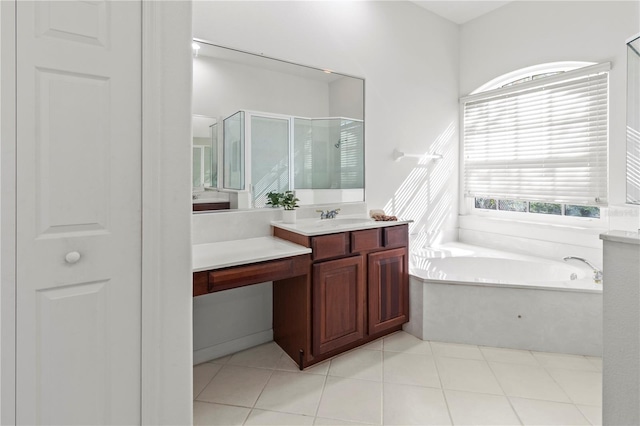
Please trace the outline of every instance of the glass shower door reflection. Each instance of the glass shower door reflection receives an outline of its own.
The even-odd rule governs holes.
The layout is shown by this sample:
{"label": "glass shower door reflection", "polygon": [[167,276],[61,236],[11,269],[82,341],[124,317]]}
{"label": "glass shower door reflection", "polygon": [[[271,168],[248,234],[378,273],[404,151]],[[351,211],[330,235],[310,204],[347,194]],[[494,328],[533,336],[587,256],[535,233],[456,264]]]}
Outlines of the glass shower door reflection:
{"label": "glass shower door reflection", "polygon": [[344,118],[331,118],[309,119],[295,117],[294,124],[294,175],[295,189],[328,189],[339,190],[364,188],[363,121]]}
{"label": "glass shower door reflection", "polygon": [[640,36],[627,43],[627,157],[627,203],[634,204],[640,204]]}
{"label": "glass shower door reflection", "polygon": [[245,131],[244,127],[245,119],[243,111],[239,111],[231,116],[224,119],[223,136],[223,187],[227,189],[240,190],[244,190],[245,180],[244,166],[245,160]]}
{"label": "glass shower door reflection", "polygon": [[290,129],[290,119],[256,115],[251,115],[250,129],[251,135],[251,176],[253,207],[264,207],[267,201],[266,194],[270,192],[283,192],[290,189],[289,151]]}

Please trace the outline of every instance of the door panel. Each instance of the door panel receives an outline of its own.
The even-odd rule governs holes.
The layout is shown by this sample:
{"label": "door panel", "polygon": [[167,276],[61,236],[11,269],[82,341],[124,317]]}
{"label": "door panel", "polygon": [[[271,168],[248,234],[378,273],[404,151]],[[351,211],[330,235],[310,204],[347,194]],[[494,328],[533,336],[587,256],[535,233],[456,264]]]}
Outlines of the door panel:
{"label": "door panel", "polygon": [[[109,393],[109,373],[106,367],[106,351],[109,338],[105,332],[108,328],[107,317],[109,281],[82,283],[64,287],[37,291],[37,323],[36,338],[37,364],[40,368],[38,376],[39,397],[49,402],[42,407],[41,419],[62,419],[71,424],[79,424],[89,418],[106,420],[104,409],[104,403]],[[70,406],[70,401],[83,401],[83,404]],[[67,372],[61,382],[60,372]],[[66,391],[59,391],[62,386]],[[78,345],[80,339],[84,344]]]}
{"label": "door panel", "polygon": [[36,32],[37,36],[51,37],[93,45],[108,47],[109,18],[111,14],[108,9],[110,5],[108,1],[88,1],[84,2],[74,1],[64,1],[54,5],[53,2],[42,1],[36,7],[35,13],[36,23]]}
{"label": "door panel", "polygon": [[23,2],[17,3],[17,264],[16,419],[19,424],[135,424],[140,422],[141,214],[141,3],[132,1],[57,1]]}
{"label": "door panel", "polygon": [[38,69],[36,73],[35,111],[37,120],[35,124],[38,134],[35,141],[36,189],[36,209],[38,213],[38,228],[41,234],[87,232],[108,230],[108,195],[110,139],[109,125],[111,120],[109,112],[110,84],[108,77]]}

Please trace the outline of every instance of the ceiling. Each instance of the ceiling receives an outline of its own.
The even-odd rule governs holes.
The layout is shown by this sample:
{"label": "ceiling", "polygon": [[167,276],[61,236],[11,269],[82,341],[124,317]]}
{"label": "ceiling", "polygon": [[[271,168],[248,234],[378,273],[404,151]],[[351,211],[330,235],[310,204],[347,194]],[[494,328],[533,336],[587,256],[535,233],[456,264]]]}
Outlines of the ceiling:
{"label": "ceiling", "polygon": [[419,6],[424,8],[453,22],[458,24],[462,24],[503,6],[512,1],[496,1],[474,0],[459,1],[459,0],[438,1],[424,0],[411,1]]}

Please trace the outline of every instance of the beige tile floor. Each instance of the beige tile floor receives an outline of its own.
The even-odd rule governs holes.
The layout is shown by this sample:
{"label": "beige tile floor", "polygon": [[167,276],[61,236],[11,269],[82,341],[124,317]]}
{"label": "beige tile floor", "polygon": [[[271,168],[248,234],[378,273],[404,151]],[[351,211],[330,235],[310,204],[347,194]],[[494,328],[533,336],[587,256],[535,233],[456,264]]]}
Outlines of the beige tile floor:
{"label": "beige tile floor", "polygon": [[194,425],[350,425],[354,424],[399,425],[601,425],[601,401],[602,363],[601,358],[423,341],[403,332],[398,332],[300,372],[290,358],[273,342],[206,363],[194,366]]}

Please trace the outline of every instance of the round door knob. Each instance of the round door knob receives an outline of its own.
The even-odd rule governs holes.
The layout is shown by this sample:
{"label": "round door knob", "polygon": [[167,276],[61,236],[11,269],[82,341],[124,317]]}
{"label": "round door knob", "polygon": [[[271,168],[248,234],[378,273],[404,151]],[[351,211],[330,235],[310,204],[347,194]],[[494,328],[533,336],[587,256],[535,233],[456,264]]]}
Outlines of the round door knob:
{"label": "round door knob", "polygon": [[79,261],[81,257],[81,255],[79,252],[75,251],[74,251],[66,254],[65,259],[66,262],[70,264],[73,264]]}

